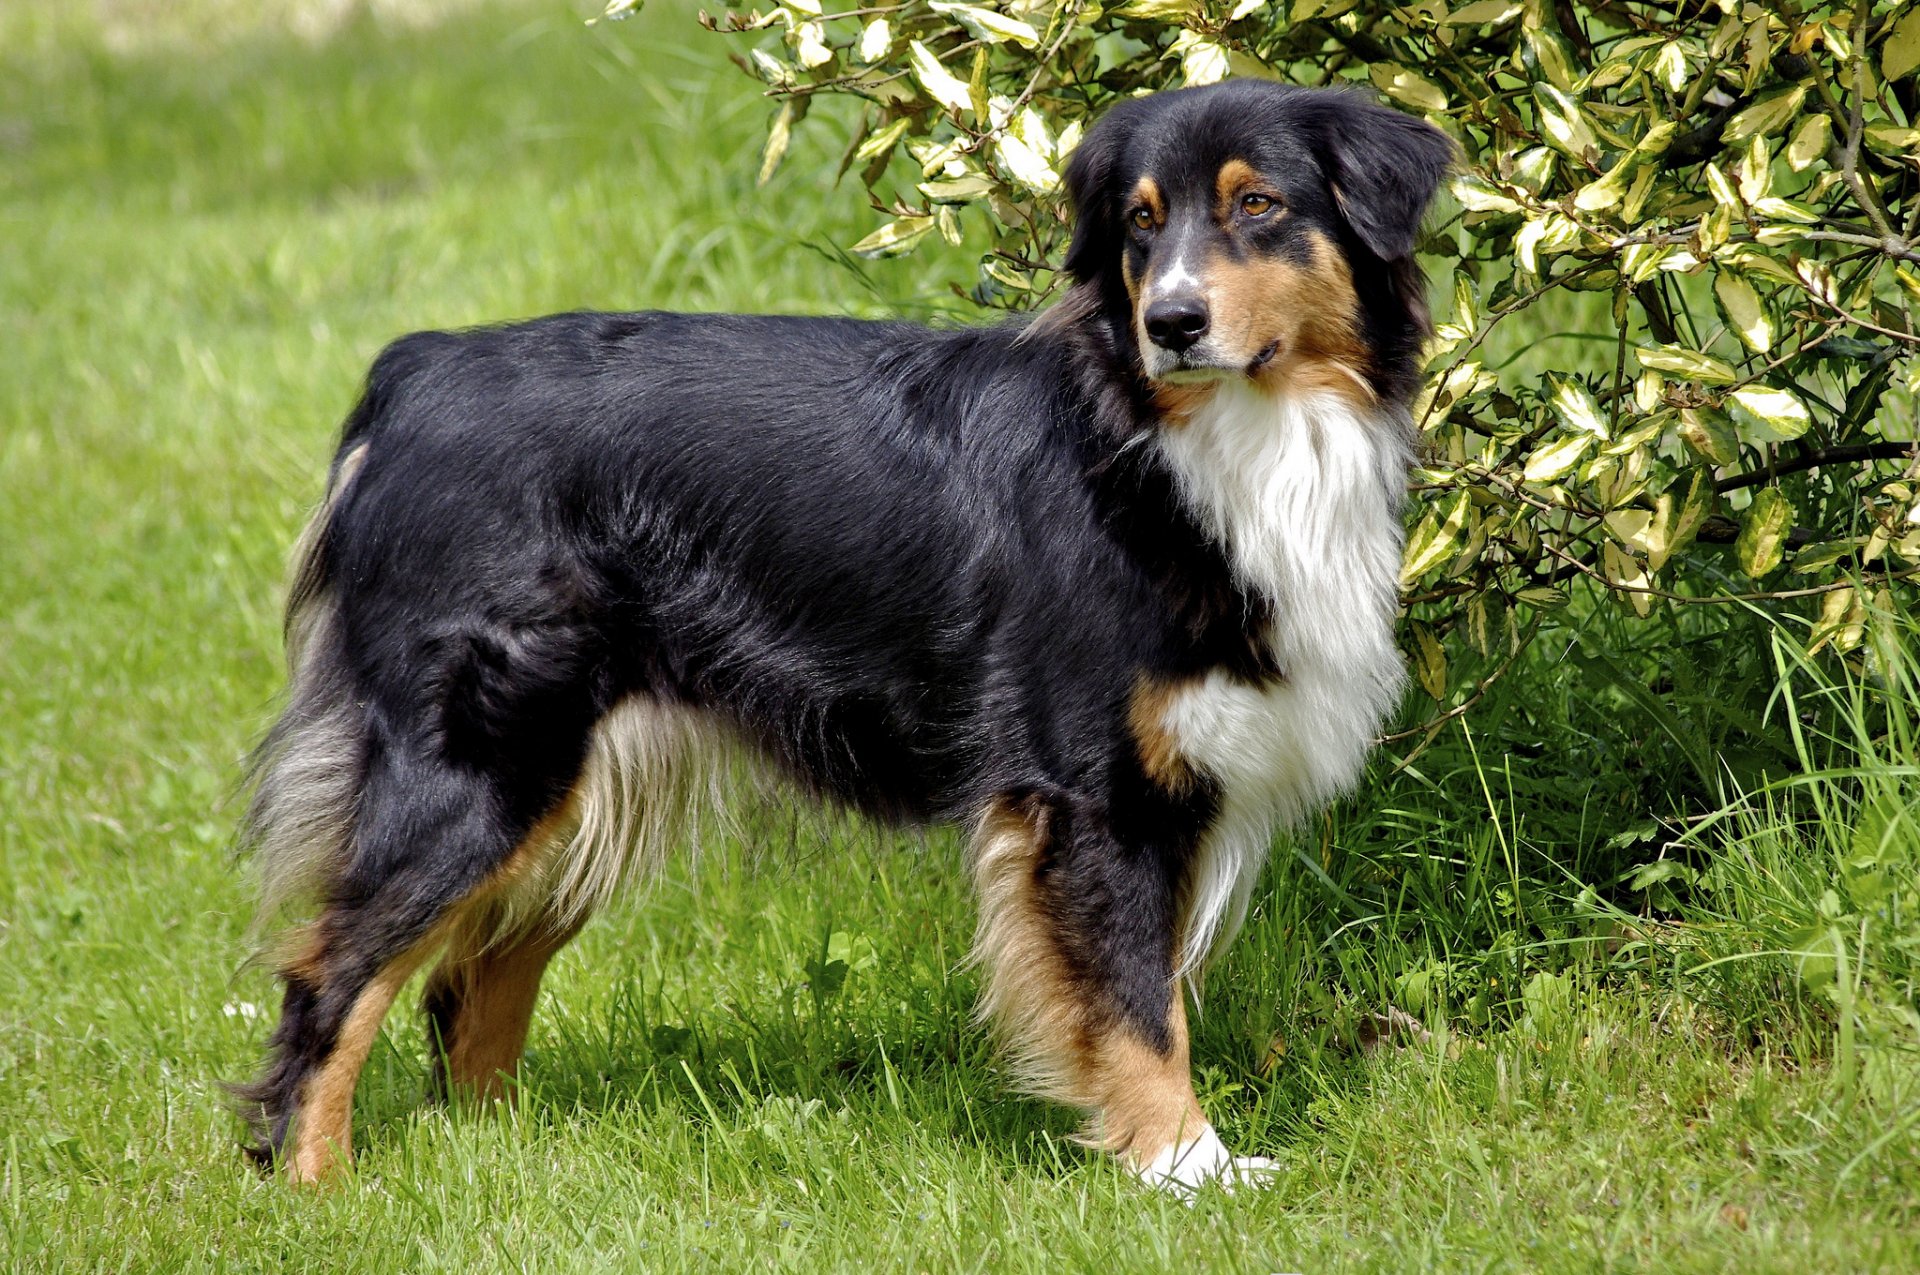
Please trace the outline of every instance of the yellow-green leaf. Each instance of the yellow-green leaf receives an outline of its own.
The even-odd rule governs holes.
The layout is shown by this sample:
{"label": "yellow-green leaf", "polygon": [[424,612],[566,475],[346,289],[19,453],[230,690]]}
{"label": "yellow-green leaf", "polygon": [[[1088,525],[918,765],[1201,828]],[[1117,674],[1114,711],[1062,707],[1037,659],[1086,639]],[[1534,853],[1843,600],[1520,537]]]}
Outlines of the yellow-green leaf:
{"label": "yellow-green leaf", "polygon": [[1032,280],[1014,269],[1010,264],[990,256],[983,259],[981,265],[982,272],[1002,285],[1016,291],[1030,291],[1033,286]]}
{"label": "yellow-green leaf", "polygon": [[1607,528],[1620,543],[1644,554],[1649,553],[1650,542],[1664,534],[1658,526],[1653,513],[1644,509],[1626,508],[1608,512],[1603,520]]}
{"label": "yellow-green leaf", "polygon": [[1703,470],[1695,470],[1688,492],[1675,504],[1672,487],[1655,501],[1661,517],[1670,521],[1664,553],[1650,562],[1654,570],[1659,570],[1670,557],[1690,544],[1713,511],[1717,497],[1710,474]]}
{"label": "yellow-green leaf", "polygon": [[1466,613],[1465,633],[1473,646],[1482,656],[1492,655],[1495,638],[1499,635],[1506,609],[1495,593],[1481,592],[1469,598]]}
{"label": "yellow-green leaf", "polygon": [[1715,293],[1729,326],[1748,348],[1756,352],[1765,352],[1770,349],[1774,338],[1773,327],[1757,292],[1743,277],[1722,268],[1716,273]]}
{"label": "yellow-green leaf", "polygon": [[1426,624],[1416,624],[1412,627],[1415,644],[1415,665],[1416,675],[1423,690],[1436,701],[1443,701],[1446,695],[1448,662],[1444,649]]}
{"label": "yellow-green leaf", "polygon": [[1729,406],[1743,438],[1761,442],[1789,441],[1800,437],[1812,426],[1809,410],[1797,396],[1788,390],[1753,384],[1734,391],[1728,397]]}
{"label": "yellow-green leaf", "polygon": [[1546,82],[1559,89],[1571,88],[1573,80],[1573,56],[1565,40],[1547,24],[1529,19],[1522,28],[1527,47],[1532,52],[1540,74],[1544,76]]}
{"label": "yellow-green leaf", "polygon": [[1369,77],[1379,90],[1397,101],[1424,111],[1437,113],[1447,109],[1448,100],[1440,88],[1431,81],[1408,69],[1385,63],[1377,63],[1369,66]]}
{"label": "yellow-green leaf", "polygon": [[865,139],[855,153],[856,162],[866,162],[875,159],[891,150],[913,125],[912,117],[904,116]]}
{"label": "yellow-green leaf", "polygon": [[1599,450],[1601,456],[1618,456],[1627,454],[1651,441],[1664,433],[1669,421],[1667,414],[1662,413],[1631,428]]}
{"label": "yellow-green leaf", "polygon": [[1799,574],[1809,574],[1833,565],[1841,559],[1849,556],[1859,549],[1860,543],[1856,538],[1807,545],[1797,552],[1792,559],[1791,570]]}
{"label": "yellow-green leaf", "polygon": [[1850,651],[1859,645],[1864,635],[1866,622],[1866,609],[1864,600],[1855,588],[1848,586],[1822,594],[1819,616],[1810,633],[1809,654],[1815,653],[1830,642],[1840,651]]}
{"label": "yellow-green leaf", "polygon": [[1719,206],[1737,209],[1742,205],[1734,185],[1717,163],[1710,163],[1705,166],[1705,178],[1708,189]]}
{"label": "yellow-green leaf", "polygon": [[1802,172],[1825,158],[1831,143],[1832,119],[1822,111],[1810,115],[1795,133],[1786,150],[1786,157],[1792,172]]}
{"label": "yellow-green leaf", "polygon": [[1491,25],[1503,23],[1519,13],[1524,6],[1521,0],[1475,0],[1470,3],[1445,15],[1441,20],[1441,25]]}
{"label": "yellow-green leaf", "polygon": [[1920,149],[1920,128],[1906,127],[1881,123],[1867,125],[1864,130],[1865,138],[1875,150],[1884,153],[1896,153]]}
{"label": "yellow-green leaf", "polygon": [[825,32],[823,24],[817,20],[798,24],[792,34],[796,50],[796,58],[801,66],[808,69],[818,68],[832,61],[833,53],[825,42]]}
{"label": "yellow-green leaf", "polygon": [[1730,118],[1722,133],[1722,142],[1736,144],[1756,135],[1765,136],[1780,132],[1798,114],[1806,94],[1805,86],[1797,86],[1762,97]]}
{"label": "yellow-green leaf", "polygon": [[953,111],[969,110],[972,106],[967,83],[948,72],[938,59],[922,42],[916,40],[909,43],[909,59],[915,78],[934,101]]}
{"label": "yellow-green leaf", "polygon": [[1687,60],[1678,42],[1673,40],[1664,45],[1654,59],[1653,72],[1671,92],[1678,92],[1687,82]]}
{"label": "yellow-green leaf", "polygon": [[1181,62],[1183,81],[1188,87],[1217,83],[1226,78],[1231,68],[1228,50],[1219,44],[1193,31],[1183,31],[1169,49],[1169,55],[1178,55]]}
{"label": "yellow-green leaf", "polygon": [[964,203],[976,200],[989,192],[993,184],[992,179],[981,173],[967,173],[955,179],[924,182],[917,188],[931,200],[940,203]]}
{"label": "yellow-green leaf", "polygon": [[1549,586],[1536,586],[1520,590],[1515,597],[1528,605],[1542,609],[1553,609],[1566,605],[1569,600],[1568,596],[1563,590]]}
{"label": "yellow-green leaf", "polygon": [[1574,205],[1577,210],[1588,212],[1603,212],[1621,203],[1627,192],[1627,180],[1635,165],[1623,160],[1602,177],[1581,188],[1574,196]]}
{"label": "yellow-green leaf", "polygon": [[1483,177],[1473,174],[1464,174],[1455,178],[1451,184],[1451,191],[1457,201],[1468,211],[1504,213],[1519,213],[1523,207],[1502,189]]}
{"label": "yellow-green leaf", "polygon": [[1598,142],[1578,103],[1568,94],[1548,83],[1536,83],[1533,88],[1542,130],[1551,143],[1574,158],[1584,159],[1598,149]]}
{"label": "yellow-green leaf", "polygon": [[1724,412],[1712,407],[1690,407],[1681,409],[1679,431],[1683,440],[1694,452],[1715,465],[1729,465],[1739,458],[1738,436],[1731,420]]}
{"label": "yellow-green leaf", "polygon": [[890,24],[886,18],[880,17],[869,22],[863,30],[858,43],[857,56],[863,62],[871,64],[881,61],[891,48],[892,36]]}
{"label": "yellow-green leaf", "polygon": [[[989,82],[990,56],[986,46],[983,44],[975,49],[968,87],[968,99],[976,120],[983,128],[997,125],[993,116],[994,104]],[[1003,123],[1007,107],[1003,106],[999,123]]]}
{"label": "yellow-green leaf", "polygon": [[1636,347],[1636,354],[1641,366],[1706,383],[1729,383],[1737,379],[1734,369],[1723,361],[1703,353],[1672,345],[1663,345],[1656,347]]}
{"label": "yellow-green leaf", "polygon": [[1457,493],[1442,510],[1430,510],[1422,519],[1409,538],[1404,555],[1400,578],[1403,585],[1414,581],[1449,558],[1462,535],[1469,510],[1469,498],[1465,490]]}
{"label": "yellow-green leaf", "polygon": [[1881,47],[1881,73],[1887,81],[1897,80],[1912,73],[1920,64],[1920,10],[1911,9],[1897,21]]}
{"label": "yellow-green leaf", "polygon": [[1738,174],[1738,188],[1742,198],[1750,204],[1765,198],[1771,193],[1771,150],[1767,138],[1756,134],[1749,142],[1746,152],[1741,158]]}
{"label": "yellow-green leaf", "polygon": [[934,220],[930,215],[901,218],[886,224],[851,246],[850,251],[859,256],[870,258],[883,258],[901,255],[911,251],[920,239],[934,228]]}
{"label": "yellow-green leaf", "polygon": [[1115,11],[1124,17],[1163,22],[1179,21],[1197,13],[1199,6],[1198,0],[1128,0],[1125,4],[1118,6]]}
{"label": "yellow-green leaf", "polygon": [[1050,194],[1059,188],[1060,179],[1044,157],[1015,134],[1010,132],[1001,136],[996,144],[999,159],[1010,175],[1023,186],[1037,194]]}
{"label": "yellow-green leaf", "polygon": [[1607,420],[1592,392],[1578,379],[1549,374],[1548,380],[1551,387],[1550,401],[1556,415],[1569,429],[1606,440],[1610,432]]}
{"label": "yellow-green leaf", "polygon": [[1625,591],[1626,598],[1637,614],[1644,618],[1651,610],[1651,597],[1643,591],[1650,583],[1644,565],[1635,557],[1619,548],[1615,543],[1608,541],[1602,545],[1602,573],[1609,582]]}
{"label": "yellow-green leaf", "polygon": [[1635,380],[1633,395],[1635,408],[1642,413],[1652,413],[1664,400],[1665,378],[1660,372],[1645,369]]}
{"label": "yellow-green leaf", "polygon": [[1823,214],[1801,202],[1779,197],[1765,197],[1755,200],[1752,206],[1754,212],[1764,217],[1813,225],[1823,220]]}
{"label": "yellow-green leaf", "polygon": [[973,35],[989,43],[1009,41],[1027,48],[1037,47],[1039,39],[1037,30],[1030,24],[978,6],[941,0],[928,0],[928,8],[957,20]]}
{"label": "yellow-green leaf", "polygon": [[1743,520],[1735,545],[1736,559],[1745,574],[1756,579],[1766,576],[1780,564],[1793,522],[1794,511],[1788,498],[1776,488],[1764,487],[1757,490]]}
{"label": "yellow-green leaf", "polygon": [[763,152],[762,162],[757,178],[757,185],[764,185],[777,169],[789,147],[792,127],[795,117],[795,107],[792,100],[788,100],[780,108],[771,127]]}
{"label": "yellow-green leaf", "polygon": [[1562,477],[1577,465],[1595,440],[1593,436],[1586,434],[1572,434],[1544,447],[1536,449],[1529,457],[1523,471],[1523,480],[1533,483],[1550,483]]}

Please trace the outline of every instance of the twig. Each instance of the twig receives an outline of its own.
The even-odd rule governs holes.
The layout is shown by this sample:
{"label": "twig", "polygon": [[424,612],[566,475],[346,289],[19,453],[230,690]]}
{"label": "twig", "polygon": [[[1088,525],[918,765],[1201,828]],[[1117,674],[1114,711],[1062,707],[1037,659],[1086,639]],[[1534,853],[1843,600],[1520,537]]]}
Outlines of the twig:
{"label": "twig", "polygon": [[1900,442],[1843,445],[1815,450],[1785,461],[1777,462],[1767,470],[1744,473],[1717,480],[1714,485],[1715,491],[1720,494],[1765,483],[1780,475],[1798,472],[1830,464],[1844,464],[1864,461],[1902,459],[1920,454],[1920,444]]}
{"label": "twig", "polygon": [[1375,744],[1385,745],[1423,734],[1428,738],[1405,757],[1400,759],[1389,773],[1395,774],[1404,769],[1423,752],[1444,725],[1470,711],[1485,695],[1489,688],[1507,673],[1520,656],[1529,648],[1541,625],[1540,617],[1536,614],[1519,642],[1504,661],[1476,685],[1474,691],[1458,705],[1418,726],[1379,737]]}
{"label": "twig", "polygon": [[[1778,601],[1801,597],[1815,596],[1855,587],[1856,581],[1846,580],[1798,589],[1701,596],[1689,596],[1647,586],[1628,585],[1609,580],[1600,572],[1557,547],[1543,542],[1543,547],[1584,574],[1598,581],[1605,587],[1616,592],[1637,593],[1678,603],[1700,605],[1721,605],[1733,603]],[[1920,574],[1920,566],[1902,571],[1886,573],[1874,578],[1873,583],[1888,583],[1905,580]]]}

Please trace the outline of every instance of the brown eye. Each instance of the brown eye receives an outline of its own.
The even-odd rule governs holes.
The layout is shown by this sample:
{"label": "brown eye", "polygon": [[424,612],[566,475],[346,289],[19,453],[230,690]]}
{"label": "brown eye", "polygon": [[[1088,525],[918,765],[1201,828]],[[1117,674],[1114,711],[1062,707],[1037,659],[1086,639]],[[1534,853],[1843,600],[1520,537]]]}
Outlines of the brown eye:
{"label": "brown eye", "polygon": [[1152,229],[1154,222],[1153,216],[1150,209],[1143,207],[1134,211],[1130,217],[1131,224],[1136,228],[1142,230]]}
{"label": "brown eye", "polygon": [[1242,199],[1241,208],[1250,217],[1261,217],[1273,210],[1276,206],[1276,202],[1270,197],[1259,194],[1249,194]]}

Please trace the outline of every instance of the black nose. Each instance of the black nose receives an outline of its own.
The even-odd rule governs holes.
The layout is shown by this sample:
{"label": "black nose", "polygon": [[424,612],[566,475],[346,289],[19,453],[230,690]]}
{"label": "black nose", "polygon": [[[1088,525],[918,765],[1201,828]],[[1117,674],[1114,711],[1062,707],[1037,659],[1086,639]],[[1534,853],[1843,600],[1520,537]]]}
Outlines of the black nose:
{"label": "black nose", "polygon": [[1203,298],[1197,294],[1187,293],[1161,298],[1150,305],[1145,316],[1147,332],[1154,344],[1175,352],[1183,351],[1192,346],[1206,334],[1210,325],[1209,311]]}

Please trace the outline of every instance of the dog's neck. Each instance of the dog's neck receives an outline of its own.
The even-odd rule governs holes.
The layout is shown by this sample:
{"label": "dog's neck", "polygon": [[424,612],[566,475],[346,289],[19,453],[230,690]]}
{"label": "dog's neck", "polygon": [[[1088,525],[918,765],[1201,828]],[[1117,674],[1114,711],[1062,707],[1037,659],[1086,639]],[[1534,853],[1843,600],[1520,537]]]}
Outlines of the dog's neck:
{"label": "dog's neck", "polygon": [[1323,391],[1272,393],[1241,380],[1219,383],[1158,432],[1155,441],[1193,515],[1222,549],[1241,588],[1266,600],[1290,620],[1275,633],[1283,666],[1306,649],[1350,644],[1357,626],[1376,631],[1390,626],[1394,614],[1402,535],[1399,515],[1411,454],[1405,415],[1392,408],[1362,409],[1349,396]]}

